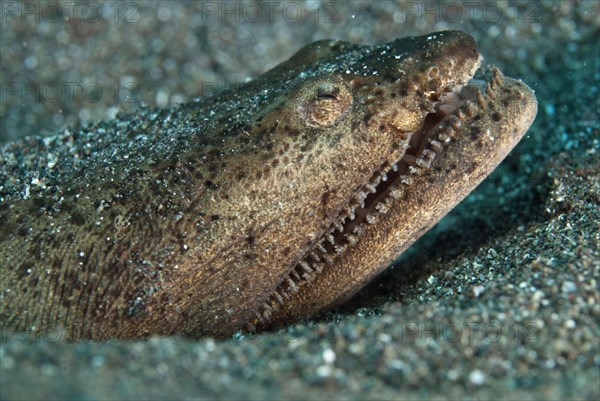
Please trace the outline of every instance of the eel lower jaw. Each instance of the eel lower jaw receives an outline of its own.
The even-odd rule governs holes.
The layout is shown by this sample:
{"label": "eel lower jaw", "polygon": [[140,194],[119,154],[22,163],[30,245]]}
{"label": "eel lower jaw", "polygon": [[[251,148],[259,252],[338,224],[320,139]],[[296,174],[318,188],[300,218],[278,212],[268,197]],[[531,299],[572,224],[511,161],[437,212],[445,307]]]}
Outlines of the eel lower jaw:
{"label": "eel lower jaw", "polygon": [[316,240],[314,245],[290,271],[246,324],[245,330],[251,332],[267,329],[276,324],[272,319],[293,295],[305,286],[314,284],[323,270],[332,267],[337,257],[358,242],[366,225],[377,224],[379,218],[387,212],[393,202],[401,197],[398,187],[411,182],[411,175],[420,169],[429,168],[433,160],[452,139],[439,128],[443,125],[455,131],[459,131],[463,120],[472,116],[473,104],[485,102],[484,98],[486,90],[490,90],[490,85],[500,85],[501,73],[496,69],[491,82],[472,80],[466,85],[457,87],[454,91],[445,94],[425,118],[421,127],[410,136],[407,150],[400,158],[386,161],[382,167],[374,172],[368,184],[355,194],[341,214],[322,237]]}

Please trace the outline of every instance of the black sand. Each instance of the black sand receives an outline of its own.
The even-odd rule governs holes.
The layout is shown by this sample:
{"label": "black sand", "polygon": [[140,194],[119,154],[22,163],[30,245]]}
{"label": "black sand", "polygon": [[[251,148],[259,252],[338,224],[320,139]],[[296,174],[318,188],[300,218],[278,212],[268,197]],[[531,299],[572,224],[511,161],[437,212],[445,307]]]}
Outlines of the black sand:
{"label": "black sand", "polygon": [[[137,23],[114,22],[114,13],[94,23],[81,17],[55,23],[42,14],[39,22],[5,12],[0,30],[2,89],[0,136],[4,141],[25,135],[56,132],[63,124],[75,122],[77,118],[101,119],[138,105],[114,101],[112,84],[139,83],[139,97],[149,105],[167,106],[171,102],[192,98],[265,71],[311,41],[328,37],[368,44],[448,28],[466,30],[475,36],[486,63],[495,63],[507,76],[520,77],[535,90],[541,107],[529,133],[496,172],[384,274],[364,290],[347,307],[311,322],[254,337],[237,336],[224,342],[211,339],[155,338],[140,342],[66,343],[57,336],[41,338],[3,333],[0,339],[0,399],[459,399],[599,399],[600,395],[600,245],[600,131],[598,93],[600,77],[599,2],[481,3],[479,7],[462,3],[462,22],[453,21],[459,3],[412,3],[360,2],[336,6],[337,14],[328,20],[329,2],[279,2],[270,18],[265,3],[209,2],[157,6],[153,3],[136,3]],[[69,82],[98,84],[104,90],[101,96],[69,99],[65,94],[51,101],[20,96],[19,89],[38,82],[39,94]],[[249,4],[255,4],[264,13],[255,22]],[[135,18],[130,10],[121,9],[120,18]],[[291,12],[303,10],[301,19]],[[221,16],[224,7],[233,12]]]}

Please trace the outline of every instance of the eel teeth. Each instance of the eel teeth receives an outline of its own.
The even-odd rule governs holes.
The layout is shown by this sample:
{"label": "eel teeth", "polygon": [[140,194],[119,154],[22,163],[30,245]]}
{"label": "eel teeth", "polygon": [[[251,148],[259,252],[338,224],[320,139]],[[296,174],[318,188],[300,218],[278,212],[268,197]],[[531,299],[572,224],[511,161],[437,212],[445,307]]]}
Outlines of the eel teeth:
{"label": "eel teeth", "polygon": [[425,168],[425,169],[430,167],[431,163],[431,159],[424,157],[420,157],[415,163],[417,167]]}
{"label": "eel teeth", "polygon": [[360,225],[355,226],[353,230],[353,233],[357,235],[359,235],[363,232],[364,228],[363,228],[362,224],[358,224]]}
{"label": "eel teeth", "polygon": [[495,98],[495,94],[493,89],[492,86],[491,82],[487,82],[485,89],[487,99],[491,99]]}
{"label": "eel teeth", "polygon": [[422,168],[430,168],[431,164],[435,158],[436,153],[433,151],[429,149],[424,149],[422,153],[422,157],[421,157],[417,160],[416,165]]}
{"label": "eel teeth", "polygon": [[433,160],[435,158],[436,154],[433,150],[428,149],[424,149],[422,153],[423,157],[428,159],[432,159]]}
{"label": "eel teeth", "polygon": [[411,185],[413,184],[413,180],[412,177],[408,176],[404,176],[400,178],[400,182],[405,185]]}
{"label": "eel teeth", "polygon": [[276,291],[274,291],[273,296],[276,301],[281,305],[285,304],[284,303],[284,300],[282,296]]}
{"label": "eel teeth", "polygon": [[436,140],[432,140],[430,143],[430,145],[433,151],[440,153],[443,151],[443,146],[440,142]]}
{"label": "eel teeth", "polygon": [[443,144],[447,144],[450,143],[451,139],[451,134],[450,136],[447,129],[439,134],[438,138]]}
{"label": "eel teeth", "polygon": [[462,123],[459,118],[455,115],[450,115],[449,117],[452,128],[456,129],[454,130],[458,130],[461,128],[462,124]]}
{"label": "eel teeth", "polygon": [[369,214],[366,216],[366,220],[368,224],[373,224],[377,223],[378,219],[378,217],[374,214]]}
{"label": "eel teeth", "polygon": [[286,281],[289,286],[289,287],[292,292],[296,292],[300,289],[296,286],[296,283],[290,278],[289,277]]}
{"label": "eel teeth", "polygon": [[474,116],[475,112],[475,107],[472,102],[467,100],[465,103],[465,111],[468,117],[470,117]]}
{"label": "eel teeth", "polygon": [[389,194],[392,198],[397,200],[401,199],[403,192],[401,189],[397,188],[393,188],[390,192]]}
{"label": "eel teeth", "polygon": [[483,96],[483,95],[480,90],[478,90],[476,96],[477,102],[480,108],[481,106],[481,108],[485,107],[485,100]]}
{"label": "eel teeth", "polygon": [[419,166],[418,168],[419,163],[419,159],[417,159],[416,161],[415,159],[415,164],[418,164],[416,165],[410,165],[408,168],[408,170],[409,174],[413,175],[417,174],[420,170]]}
{"label": "eel teeth", "polygon": [[335,241],[334,236],[330,233],[326,235],[326,238],[329,243],[333,245],[335,245]]}
{"label": "eel teeth", "polygon": [[503,84],[503,75],[499,69],[498,68],[494,68],[492,75],[492,82],[496,85],[494,86],[501,87]]}
{"label": "eel teeth", "polygon": [[306,261],[303,260],[302,262],[301,260],[299,264],[301,267],[305,272],[310,274],[313,271]]}
{"label": "eel teeth", "polygon": [[389,211],[389,207],[385,201],[386,200],[379,202],[375,207],[375,209],[379,211],[380,213],[385,214]]}
{"label": "eel teeth", "polygon": [[289,299],[289,294],[281,287],[279,287],[279,291],[275,291],[277,292],[285,299]]}
{"label": "eel teeth", "polygon": [[327,264],[331,264],[330,265],[334,263],[334,260],[332,256],[328,254],[324,254],[326,255],[323,255],[323,258]]}
{"label": "eel teeth", "polygon": [[295,270],[291,270],[293,271],[290,273],[292,279],[296,282],[300,281],[300,277],[296,271]]}

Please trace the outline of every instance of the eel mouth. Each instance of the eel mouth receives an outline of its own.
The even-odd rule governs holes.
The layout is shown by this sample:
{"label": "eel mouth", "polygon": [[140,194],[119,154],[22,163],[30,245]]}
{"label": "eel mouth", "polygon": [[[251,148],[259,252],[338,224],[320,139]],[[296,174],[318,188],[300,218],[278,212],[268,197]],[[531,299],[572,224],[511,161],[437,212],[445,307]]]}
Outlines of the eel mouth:
{"label": "eel mouth", "polygon": [[294,266],[254,314],[246,324],[245,331],[255,332],[267,329],[274,325],[271,319],[293,294],[317,280],[320,273],[335,263],[336,258],[357,243],[366,225],[376,224],[381,217],[392,207],[393,202],[401,198],[403,189],[412,182],[411,176],[420,170],[429,168],[436,155],[440,154],[453,138],[449,133],[459,131],[463,122],[474,115],[475,103],[483,107],[485,93],[491,91],[502,84],[502,75],[498,69],[494,69],[492,79],[488,82],[472,79],[466,85],[462,85],[443,95],[430,112],[426,115],[420,128],[408,136],[408,149],[397,159],[392,161],[388,160],[379,168],[375,170],[365,186],[357,192],[323,236],[315,240],[314,244]]}

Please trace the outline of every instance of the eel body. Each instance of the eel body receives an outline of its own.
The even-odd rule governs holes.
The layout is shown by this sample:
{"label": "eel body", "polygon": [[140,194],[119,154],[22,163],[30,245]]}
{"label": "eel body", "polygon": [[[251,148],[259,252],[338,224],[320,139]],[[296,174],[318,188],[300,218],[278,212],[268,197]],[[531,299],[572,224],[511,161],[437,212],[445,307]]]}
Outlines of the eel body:
{"label": "eel body", "polygon": [[0,148],[0,323],[4,330],[59,334],[70,339],[138,338],[150,335],[227,336],[239,330],[260,330],[308,317],[341,303],[351,297],[475,188],[505,157],[527,131],[537,112],[537,103],[531,88],[492,69],[486,82],[472,79],[482,60],[472,36],[462,32],[444,31],[367,47],[327,39],[306,46],[286,62],[234,90],[167,109],[146,109],[105,122],[69,129],[49,138],[27,138]]}

